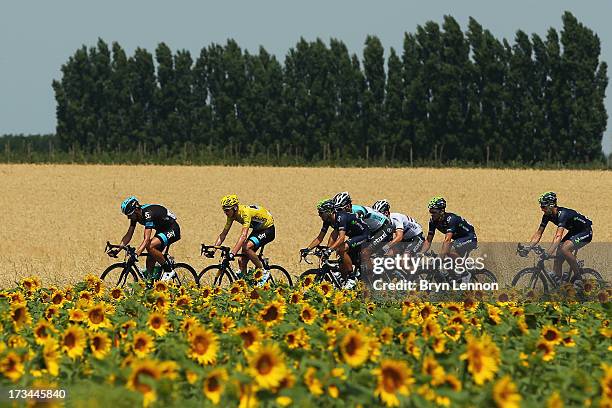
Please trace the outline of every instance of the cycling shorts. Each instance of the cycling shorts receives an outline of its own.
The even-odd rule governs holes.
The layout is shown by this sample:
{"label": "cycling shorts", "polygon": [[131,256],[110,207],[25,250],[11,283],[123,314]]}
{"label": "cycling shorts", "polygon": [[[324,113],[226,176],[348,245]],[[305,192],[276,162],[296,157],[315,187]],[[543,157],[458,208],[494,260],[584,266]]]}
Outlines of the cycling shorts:
{"label": "cycling shorts", "polygon": [[407,239],[403,239],[400,244],[404,251],[405,252],[416,253],[420,251],[424,243],[425,239],[422,233]]}
{"label": "cycling shorts", "polygon": [[178,223],[174,221],[167,230],[160,232],[156,232],[155,236],[161,241],[161,245],[159,249],[161,251],[173,243],[179,241],[181,238],[180,227]]}
{"label": "cycling shorts", "polygon": [[271,224],[271,226],[260,231],[252,231],[248,238],[254,245],[254,251],[265,245],[271,242],[275,239],[275,226]]}
{"label": "cycling shorts", "polygon": [[477,237],[473,233],[468,235],[454,240],[452,244],[452,248],[462,257],[472,250],[477,248]]}
{"label": "cycling shorts", "polygon": [[590,230],[576,232],[569,230],[563,238],[561,242],[570,241],[573,243],[575,249],[581,248],[591,242],[593,235],[592,229],[588,229]]}

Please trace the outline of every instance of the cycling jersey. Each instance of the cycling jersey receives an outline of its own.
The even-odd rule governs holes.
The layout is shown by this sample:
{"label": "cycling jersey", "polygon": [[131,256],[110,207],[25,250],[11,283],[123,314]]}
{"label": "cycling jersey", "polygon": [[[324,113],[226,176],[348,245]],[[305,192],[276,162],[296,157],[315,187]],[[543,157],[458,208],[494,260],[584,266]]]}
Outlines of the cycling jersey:
{"label": "cycling jersey", "polygon": [[472,235],[475,236],[475,231],[473,226],[462,217],[453,213],[446,213],[443,219],[437,222],[431,218],[429,222],[429,230],[428,234],[435,234],[435,229],[445,234],[452,233],[452,239],[454,240]]}
{"label": "cycling jersey", "polygon": [[559,227],[562,227],[574,233],[590,230],[592,227],[592,221],[587,217],[572,209],[562,207],[558,207],[558,211],[556,215],[543,215],[540,227],[545,228],[548,222],[551,222]]}
{"label": "cycling jersey", "polygon": [[347,237],[351,238],[365,235],[365,239],[367,240],[370,231],[369,228],[365,222],[352,213],[348,213],[343,211],[341,211],[336,214],[336,218],[333,226],[335,230],[340,231],[345,231]]}
{"label": "cycling jersey", "polygon": [[251,228],[255,231],[258,231],[266,229],[272,226],[274,222],[273,218],[269,211],[263,207],[255,205],[239,205],[237,210],[233,218],[227,217],[225,229],[228,229],[234,220],[241,223],[243,227]]}
{"label": "cycling jersey", "polygon": [[361,218],[368,226],[371,232],[373,233],[379,230],[385,223],[390,221],[386,216],[370,207],[357,205],[352,205],[351,212]]}
{"label": "cycling jersey", "polygon": [[138,222],[146,228],[144,229],[154,229],[157,231],[165,231],[171,229],[176,222],[176,216],[166,208],[160,205],[154,204],[141,205],[142,213],[142,220]]}
{"label": "cycling jersey", "polygon": [[403,229],[403,240],[407,240],[420,234],[422,234],[422,228],[420,224],[415,220],[409,217],[404,214],[398,213],[390,213],[390,217],[395,229]]}

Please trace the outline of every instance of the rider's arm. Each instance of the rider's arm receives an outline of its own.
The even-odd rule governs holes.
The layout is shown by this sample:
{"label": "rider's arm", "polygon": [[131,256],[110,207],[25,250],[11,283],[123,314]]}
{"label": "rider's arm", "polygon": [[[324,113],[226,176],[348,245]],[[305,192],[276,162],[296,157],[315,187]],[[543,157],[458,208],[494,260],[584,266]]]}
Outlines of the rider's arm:
{"label": "rider's arm", "polygon": [[428,251],[430,248],[435,232],[431,230],[429,230],[428,234],[425,241],[422,246],[420,253],[424,253]]}
{"label": "rider's arm", "polygon": [[322,230],[321,230],[317,237],[313,239],[313,240],[307,247],[309,250],[319,245],[323,240],[326,234],[326,231]]}
{"label": "rider's arm", "polygon": [[136,227],[136,221],[131,221],[130,225],[127,232],[121,240],[120,245],[121,247],[125,247],[131,240]]}
{"label": "rider's arm", "polygon": [[556,231],[555,234],[553,241],[548,251],[547,252],[550,256],[554,256],[559,245],[560,244],[563,237],[567,231],[564,227],[559,226]]}
{"label": "rider's arm", "polygon": [[330,247],[338,238],[338,233],[336,230],[332,230],[332,232],[329,237],[327,246]]}
{"label": "rider's arm", "polygon": [[142,242],[139,246],[136,252],[137,257],[138,256],[144,251],[151,241],[152,229],[148,228],[145,228],[144,233],[143,241]]}
{"label": "rider's arm", "polygon": [[393,247],[398,243],[402,241],[404,233],[403,227],[402,229],[396,229],[394,233],[393,239],[387,244],[383,247],[385,251]]}
{"label": "rider's arm", "polygon": [[448,255],[450,252],[452,242],[453,232],[449,232],[445,234],[440,255],[440,257],[444,257]]}
{"label": "rider's arm", "polygon": [[231,252],[236,255],[240,249],[241,249],[243,244],[246,240],[248,236],[249,232],[249,227],[247,226],[242,228],[241,234]]}
{"label": "rider's arm", "polygon": [[337,232],[337,238],[329,247],[334,250],[338,248],[345,242],[346,232],[347,231],[341,230]]}
{"label": "rider's arm", "polygon": [[221,245],[224,241],[232,225],[232,219],[228,217],[225,225],[224,228],[215,242],[214,246],[218,246]]}
{"label": "rider's arm", "polygon": [[532,236],[530,240],[529,247],[530,248],[532,248],[539,243],[545,229],[545,227],[541,226],[539,226],[535,233]]}

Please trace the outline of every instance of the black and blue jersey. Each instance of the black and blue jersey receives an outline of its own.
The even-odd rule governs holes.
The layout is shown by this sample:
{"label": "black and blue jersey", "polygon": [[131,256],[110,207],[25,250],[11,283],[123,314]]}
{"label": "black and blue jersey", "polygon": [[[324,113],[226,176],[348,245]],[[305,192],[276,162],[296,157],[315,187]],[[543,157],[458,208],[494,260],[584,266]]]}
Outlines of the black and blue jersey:
{"label": "black and blue jersey", "polygon": [[465,237],[476,235],[474,227],[462,217],[453,213],[446,213],[442,220],[435,222],[432,217],[429,222],[429,230],[428,234],[435,234],[436,229],[437,230],[444,234],[452,233],[452,239],[454,240]]}
{"label": "black and blue jersey", "polygon": [[574,233],[591,230],[592,228],[592,221],[587,217],[572,209],[562,207],[558,207],[557,215],[552,214],[548,215],[544,214],[541,221],[540,228],[545,228],[550,221],[558,227],[562,227]]}
{"label": "black and blue jersey", "polygon": [[170,229],[176,222],[176,216],[166,208],[160,205],[154,204],[141,205],[142,213],[142,219],[138,222],[143,225],[144,225],[145,229],[154,229],[157,231],[164,231]]}

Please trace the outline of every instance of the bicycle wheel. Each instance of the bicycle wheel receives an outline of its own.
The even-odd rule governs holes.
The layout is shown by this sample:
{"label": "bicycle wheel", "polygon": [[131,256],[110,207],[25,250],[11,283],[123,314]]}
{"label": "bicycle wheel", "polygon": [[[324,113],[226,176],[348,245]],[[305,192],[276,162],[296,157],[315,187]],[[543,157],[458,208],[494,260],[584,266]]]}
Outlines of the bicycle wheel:
{"label": "bicycle wheel", "polygon": [[104,270],[100,277],[100,279],[110,286],[115,287],[120,287],[122,288],[131,283],[138,281],[138,278],[132,269],[128,269],[126,263],[117,263],[110,266]]}
{"label": "bicycle wheel", "polygon": [[202,270],[198,276],[199,285],[217,286],[225,288],[230,286],[233,281],[232,275],[223,269],[222,269],[220,265],[210,265]]}
{"label": "bicycle wheel", "polygon": [[199,277],[197,273],[193,267],[186,263],[178,263],[174,264],[173,269],[176,274],[172,280],[179,286],[199,286]]}
{"label": "bicycle wheel", "polygon": [[548,293],[548,284],[545,277],[540,274],[546,273],[537,268],[532,267],[530,268],[526,268],[518,272],[514,277],[512,281],[512,286],[519,287],[523,287],[538,291],[543,291],[544,293]]}
{"label": "bicycle wheel", "polygon": [[270,281],[272,285],[286,284],[290,287],[294,286],[293,285],[291,277],[287,271],[281,266],[277,265],[270,265],[268,271],[269,269],[270,275],[268,281]]}
{"label": "bicycle wheel", "polygon": [[603,278],[599,272],[591,268],[583,268],[580,273],[576,276],[572,276],[570,283],[579,286],[583,289],[586,289],[585,285],[589,282],[597,286],[593,288],[598,290],[607,287],[607,282]]}
{"label": "bicycle wheel", "polygon": [[498,282],[496,277],[493,273],[486,269],[478,269],[480,270],[475,270],[471,271],[472,276],[471,278],[471,282],[474,283],[494,283]]}

